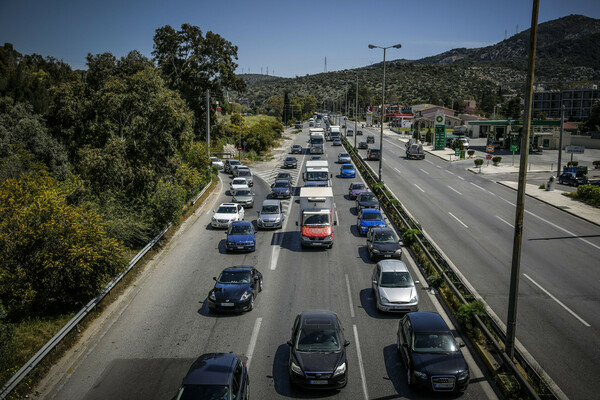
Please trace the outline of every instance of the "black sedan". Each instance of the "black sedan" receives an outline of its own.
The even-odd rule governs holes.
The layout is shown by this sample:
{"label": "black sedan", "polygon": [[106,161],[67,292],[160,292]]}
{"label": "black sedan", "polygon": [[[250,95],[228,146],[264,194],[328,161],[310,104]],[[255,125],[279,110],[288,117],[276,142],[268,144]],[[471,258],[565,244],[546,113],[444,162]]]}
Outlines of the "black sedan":
{"label": "black sedan", "polygon": [[362,209],[369,208],[373,208],[378,209],[380,208],[380,204],[375,194],[371,192],[364,192],[357,195],[356,200],[356,209],[359,213]]}
{"label": "black sedan", "polygon": [[344,387],[347,383],[348,368],[346,354],[346,347],[351,343],[344,339],[344,332],[340,321],[335,313],[325,310],[306,310],[296,317],[292,330],[292,339],[286,343],[290,346],[289,369],[290,382],[295,385],[307,388],[320,389],[335,389]]}
{"label": "black sedan", "polygon": [[245,363],[241,361],[239,357],[232,353],[209,353],[201,356],[193,363],[183,381],[176,398],[180,400],[203,399],[247,399],[249,395],[248,385],[249,383],[248,372]]}
{"label": "black sedan", "polygon": [[418,387],[425,390],[439,392],[463,392],[467,389],[469,382],[469,368],[459,348],[464,347],[464,343],[458,345],[449,327],[439,314],[430,312],[412,312],[406,314],[399,323],[397,335],[397,347],[406,368],[407,378],[409,386]]}
{"label": "black sedan", "polygon": [[297,168],[297,161],[296,157],[291,157],[291,156],[285,158],[283,165],[284,168]]}
{"label": "black sedan", "polygon": [[378,228],[372,228],[368,230],[366,239],[368,252],[370,260],[389,258],[400,259],[402,258],[402,248],[397,237],[396,236],[393,229],[388,227],[382,228],[376,227]]}
{"label": "black sedan", "polygon": [[368,143],[364,141],[362,141],[358,143],[358,148],[361,149],[368,149]]}
{"label": "black sedan", "polygon": [[218,277],[213,278],[216,282],[214,288],[209,292],[208,301],[208,306],[211,311],[234,311],[238,312],[249,311],[253,309],[256,296],[263,289],[263,275],[253,266],[235,266],[224,269]]}

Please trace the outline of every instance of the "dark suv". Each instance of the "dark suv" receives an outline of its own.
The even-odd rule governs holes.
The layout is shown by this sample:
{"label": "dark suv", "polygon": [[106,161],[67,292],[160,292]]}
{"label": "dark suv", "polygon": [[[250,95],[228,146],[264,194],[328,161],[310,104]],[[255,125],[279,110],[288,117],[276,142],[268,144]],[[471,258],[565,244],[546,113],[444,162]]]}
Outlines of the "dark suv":
{"label": "dark suv", "polygon": [[412,312],[406,314],[399,323],[397,335],[397,347],[407,371],[407,377],[409,386],[437,392],[465,392],[469,383],[469,368],[459,348],[464,347],[464,343],[458,345],[450,329],[444,320],[439,314],[430,312]]}
{"label": "dark suv", "polygon": [[245,400],[249,399],[249,392],[248,387],[249,383],[248,372],[245,363],[242,362],[239,357],[231,353],[209,353],[201,356],[193,363],[184,379],[176,397],[178,400],[199,399],[223,399],[230,400],[234,399]]}
{"label": "dark suv", "polygon": [[369,148],[367,154],[367,159],[370,160],[380,160],[381,154],[380,150],[379,149]]}
{"label": "dark suv", "polygon": [[290,380],[292,384],[308,388],[323,389],[341,388],[346,386],[348,373],[346,353],[346,348],[350,343],[345,338],[341,323],[334,312],[325,310],[307,310],[296,316],[292,331],[291,340],[286,343],[290,346],[289,369]]}

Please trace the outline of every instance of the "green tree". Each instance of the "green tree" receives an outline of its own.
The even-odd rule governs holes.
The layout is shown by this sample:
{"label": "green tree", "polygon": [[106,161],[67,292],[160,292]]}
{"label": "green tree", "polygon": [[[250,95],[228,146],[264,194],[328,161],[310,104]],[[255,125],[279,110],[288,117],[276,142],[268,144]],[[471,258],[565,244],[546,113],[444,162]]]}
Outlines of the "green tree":
{"label": "green tree", "polygon": [[600,131],[600,100],[596,100],[593,105],[589,118],[580,125],[580,129],[585,132],[595,131],[594,132]]}
{"label": "green tree", "polygon": [[503,108],[503,114],[507,116],[507,118],[517,120],[521,119],[522,117],[521,115],[523,110],[523,106],[521,104],[521,98],[517,96],[513,98],[506,103]]}

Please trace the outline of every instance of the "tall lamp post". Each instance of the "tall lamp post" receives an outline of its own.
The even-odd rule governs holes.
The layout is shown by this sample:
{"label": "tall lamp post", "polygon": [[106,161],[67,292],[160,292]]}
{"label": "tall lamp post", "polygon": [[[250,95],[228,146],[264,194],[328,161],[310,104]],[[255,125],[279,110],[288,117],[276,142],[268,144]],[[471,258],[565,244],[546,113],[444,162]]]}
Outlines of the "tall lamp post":
{"label": "tall lamp post", "polygon": [[380,154],[379,165],[378,178],[379,182],[382,182],[382,165],[383,153],[382,149],[383,141],[383,124],[385,113],[384,106],[385,108],[385,66],[386,50],[390,48],[394,48],[398,49],[401,48],[401,44],[397,44],[392,46],[383,47],[370,44],[367,46],[371,49],[376,48],[383,49],[383,73],[382,96],[381,121],[380,140]]}

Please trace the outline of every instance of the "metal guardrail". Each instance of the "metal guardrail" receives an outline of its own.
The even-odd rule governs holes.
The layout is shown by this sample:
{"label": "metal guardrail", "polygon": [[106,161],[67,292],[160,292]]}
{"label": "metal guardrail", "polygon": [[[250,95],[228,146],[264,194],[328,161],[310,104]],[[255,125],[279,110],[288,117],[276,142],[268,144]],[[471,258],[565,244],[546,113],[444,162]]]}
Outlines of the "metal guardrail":
{"label": "metal guardrail", "polygon": [[[555,399],[559,398],[546,383],[536,370],[521,353],[517,348],[513,357],[518,362],[519,368],[506,354],[502,346],[496,338],[503,342],[506,334],[496,322],[487,313],[483,316],[474,316],[475,323],[492,346],[501,360],[503,365],[515,378],[530,398],[540,399],[540,395],[533,388],[526,377],[540,387],[544,387],[550,394],[543,394],[544,399]],[[416,236],[417,243],[438,273],[443,279],[452,292],[459,300],[461,304],[466,304],[476,299],[452,268],[440,251],[425,237]],[[383,183],[382,190],[373,191],[383,200],[382,205],[387,214],[397,218],[409,229],[421,229],[418,223],[414,221],[398,200],[386,194],[392,191]],[[363,160],[358,151],[343,137],[344,146],[349,153],[371,187],[378,183],[376,174]],[[525,377],[519,367],[528,375]]]}
{"label": "metal guardrail", "polygon": [[[88,303],[64,326],[22,367],[14,374],[0,390],[0,399],[4,399],[46,356],[52,350],[94,309],[131,270],[135,265],[164,235],[171,228],[171,223],[166,227],[150,242],[129,262],[125,270],[118,275],[105,286],[97,296]],[[212,175],[210,180],[200,193],[191,201],[194,205],[200,197],[206,192],[212,183]]]}

